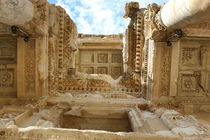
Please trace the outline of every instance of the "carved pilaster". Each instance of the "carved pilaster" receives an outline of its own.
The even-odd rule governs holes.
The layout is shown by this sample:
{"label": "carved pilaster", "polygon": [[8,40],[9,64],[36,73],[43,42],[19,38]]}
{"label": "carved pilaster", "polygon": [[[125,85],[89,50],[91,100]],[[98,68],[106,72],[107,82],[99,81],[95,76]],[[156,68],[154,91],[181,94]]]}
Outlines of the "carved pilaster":
{"label": "carved pilaster", "polygon": [[30,95],[33,95],[36,91],[36,84],[35,86],[36,78],[36,53],[35,44],[35,40],[30,40],[28,43],[28,44],[25,49],[25,59],[24,57],[25,63],[25,68],[24,66],[25,72],[25,92]]}

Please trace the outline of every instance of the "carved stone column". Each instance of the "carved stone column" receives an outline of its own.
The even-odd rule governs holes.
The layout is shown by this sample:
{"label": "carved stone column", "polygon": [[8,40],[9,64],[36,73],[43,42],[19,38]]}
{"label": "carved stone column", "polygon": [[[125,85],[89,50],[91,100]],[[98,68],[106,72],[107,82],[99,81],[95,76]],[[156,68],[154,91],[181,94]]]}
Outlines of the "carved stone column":
{"label": "carved stone column", "polygon": [[169,29],[179,29],[187,26],[187,25],[199,23],[205,21],[210,20],[210,15],[209,17],[210,9],[210,0],[169,0],[163,7],[161,10],[161,18],[162,24],[168,28]]}

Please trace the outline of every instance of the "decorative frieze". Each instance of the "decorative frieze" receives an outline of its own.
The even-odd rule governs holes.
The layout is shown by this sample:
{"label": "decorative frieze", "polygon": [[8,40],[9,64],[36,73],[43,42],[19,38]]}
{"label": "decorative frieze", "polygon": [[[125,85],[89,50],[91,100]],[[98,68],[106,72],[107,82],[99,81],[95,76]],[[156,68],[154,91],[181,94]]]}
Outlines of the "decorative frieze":
{"label": "decorative frieze", "polygon": [[33,22],[38,25],[44,25],[47,21],[48,17],[48,13],[47,2],[46,0],[39,0],[35,2],[34,3],[35,7],[34,11],[35,9],[35,13],[34,17]]}
{"label": "decorative frieze", "polygon": [[6,69],[0,69],[0,88],[4,87],[5,88],[14,87],[16,83],[15,82],[15,76],[14,69],[8,68],[4,68]]}
{"label": "decorative frieze", "polygon": [[162,48],[162,52],[163,52],[165,53],[161,53],[160,70],[160,92],[159,90],[160,96],[168,96],[170,91],[170,71],[171,61],[171,57],[170,53],[171,49],[166,46],[161,46]]}
{"label": "decorative frieze", "polygon": [[36,55],[35,40],[30,40],[28,43],[28,44],[25,49],[25,58],[24,56],[25,65],[24,70],[25,68],[25,87],[26,93],[35,93],[36,89],[36,84],[35,86],[36,80]]}

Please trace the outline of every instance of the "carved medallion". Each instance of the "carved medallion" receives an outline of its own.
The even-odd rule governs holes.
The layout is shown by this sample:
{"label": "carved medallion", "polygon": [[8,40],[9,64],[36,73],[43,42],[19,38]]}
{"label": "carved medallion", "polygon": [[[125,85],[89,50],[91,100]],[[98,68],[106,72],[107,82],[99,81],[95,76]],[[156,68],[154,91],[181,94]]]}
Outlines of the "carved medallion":
{"label": "carved medallion", "polygon": [[196,92],[196,81],[197,83],[196,77],[190,74],[183,74],[182,77],[182,92]]}
{"label": "carved medallion", "polygon": [[14,83],[15,85],[14,80],[14,69],[0,69],[0,87],[14,87]]}

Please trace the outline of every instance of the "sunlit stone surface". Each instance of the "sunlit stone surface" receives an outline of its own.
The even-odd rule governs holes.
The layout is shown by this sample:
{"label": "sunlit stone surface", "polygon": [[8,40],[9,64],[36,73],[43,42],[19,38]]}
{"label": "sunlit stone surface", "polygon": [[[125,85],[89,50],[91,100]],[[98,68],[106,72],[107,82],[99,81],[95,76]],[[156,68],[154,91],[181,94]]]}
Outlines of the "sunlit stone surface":
{"label": "sunlit stone surface", "polygon": [[[133,140],[193,140],[197,139],[208,140],[210,136],[210,45],[209,4],[208,0],[204,0],[201,10],[196,6],[189,7],[194,11],[205,14],[200,17],[196,14],[178,14],[175,19],[168,18],[166,13],[172,9],[174,1],[170,0],[164,7],[156,4],[151,4],[146,8],[142,8],[136,1],[125,4],[125,18],[132,18],[127,28],[124,35],[96,35],[78,34],[76,25],[63,8],[50,4],[45,0],[32,1],[26,0],[0,0],[0,6],[0,133],[0,139],[7,140],[69,140],[91,140],[95,139],[112,140],[124,139]],[[178,4],[177,8],[185,9],[184,5]]]}

